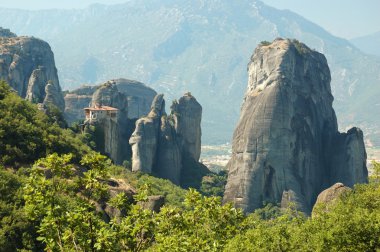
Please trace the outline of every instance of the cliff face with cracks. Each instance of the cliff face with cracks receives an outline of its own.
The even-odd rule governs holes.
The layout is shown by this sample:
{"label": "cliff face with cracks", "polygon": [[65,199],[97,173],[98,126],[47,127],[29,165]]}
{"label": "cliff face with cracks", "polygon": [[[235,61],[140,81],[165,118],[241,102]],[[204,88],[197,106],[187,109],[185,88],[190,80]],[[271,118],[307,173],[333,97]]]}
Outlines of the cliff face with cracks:
{"label": "cliff face with cracks", "polygon": [[52,104],[56,106],[62,111],[64,110],[64,100],[59,82],[54,60],[54,56],[48,43],[36,38],[23,36],[19,37],[7,30],[0,28],[0,79],[4,79],[20,96],[30,101],[37,103]]}
{"label": "cliff face with cracks", "polygon": [[229,173],[223,201],[231,201],[246,212],[262,207],[264,202],[280,203],[285,206],[292,202],[296,203],[299,209],[309,214],[317,196],[322,190],[339,181],[350,186],[356,183],[367,182],[366,154],[363,142],[363,135],[360,129],[354,128],[345,133],[339,133],[335,113],[332,107],[333,98],[330,86],[330,72],[325,57],[321,54],[294,40],[276,39],[273,43],[260,45],[255,51],[248,66],[248,85],[241,111],[240,118],[233,137],[232,157],[227,166]]}
{"label": "cliff face with cracks", "polygon": [[117,79],[108,81],[98,86],[84,86],[66,94],[65,99],[66,106],[65,111],[65,118],[70,123],[85,119],[84,108],[88,107],[105,106],[113,107],[118,109],[117,118],[110,118],[106,117],[95,121],[85,121],[86,125],[91,124],[96,127],[96,133],[91,133],[96,135],[98,139],[97,144],[97,150],[108,155],[116,164],[121,164],[126,160],[130,160],[132,153],[129,143],[129,139],[135,127],[136,120],[149,112],[151,102],[156,94],[154,90],[139,82],[123,79]]}
{"label": "cliff face with cracks", "polygon": [[132,170],[156,174],[157,176],[171,180],[174,184],[180,184],[181,180],[181,175],[186,166],[185,160],[190,160],[196,163],[199,161],[201,137],[201,131],[200,127],[202,112],[202,107],[190,93],[187,93],[177,101],[173,102],[171,114],[168,116],[165,112],[165,102],[162,95],[157,95],[152,103],[151,110],[147,117],[143,117],[137,121],[135,130],[130,140],[132,148]]}

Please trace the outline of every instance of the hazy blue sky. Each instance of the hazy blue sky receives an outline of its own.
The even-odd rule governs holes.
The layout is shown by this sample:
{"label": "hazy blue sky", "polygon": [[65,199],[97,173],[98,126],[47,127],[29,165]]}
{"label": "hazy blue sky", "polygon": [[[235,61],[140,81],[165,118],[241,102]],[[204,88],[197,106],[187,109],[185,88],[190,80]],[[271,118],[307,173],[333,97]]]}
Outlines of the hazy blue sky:
{"label": "hazy blue sky", "polygon": [[[289,9],[318,24],[333,34],[340,37],[349,38],[370,34],[380,30],[380,0],[261,0],[269,5],[281,9]],[[0,7],[31,9],[64,8],[83,8],[92,3],[100,3],[109,4],[125,2],[127,0],[0,0]],[[234,2],[239,0],[230,0]]]}

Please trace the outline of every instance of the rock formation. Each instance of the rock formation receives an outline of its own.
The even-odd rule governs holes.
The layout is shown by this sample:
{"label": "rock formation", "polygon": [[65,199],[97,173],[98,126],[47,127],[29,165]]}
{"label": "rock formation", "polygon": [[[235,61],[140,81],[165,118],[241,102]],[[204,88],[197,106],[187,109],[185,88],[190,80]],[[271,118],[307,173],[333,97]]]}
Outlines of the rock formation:
{"label": "rock formation", "polygon": [[17,37],[17,35],[16,34],[11,32],[9,29],[5,29],[1,27],[0,28],[0,37],[10,38],[13,37]]}
{"label": "rock formation", "polygon": [[152,196],[148,196],[148,197],[147,201],[139,202],[138,203],[142,208],[148,210],[158,213],[165,203],[165,197],[161,195],[156,195]]}
{"label": "rock formation", "polygon": [[84,108],[91,106],[92,102],[92,97],[95,91],[97,90],[98,86],[83,86],[79,88],[69,92],[64,96],[65,104],[65,109],[64,113],[65,119],[69,124],[71,124],[75,122],[82,121],[85,117]]}
{"label": "rock formation", "polygon": [[314,218],[316,214],[316,210],[319,206],[323,208],[318,210],[328,211],[329,206],[335,202],[340,196],[350,191],[351,191],[351,189],[343,184],[341,183],[337,183],[322,191],[318,196],[312,211],[313,215]]}
{"label": "rock formation", "polygon": [[19,37],[7,30],[0,28],[0,79],[4,79],[13,89],[17,91],[20,96],[36,103],[51,103],[56,106],[62,111],[64,110],[64,100],[59,82],[54,60],[54,56],[48,43],[33,37]]}
{"label": "rock formation", "polygon": [[151,110],[147,116],[137,120],[135,130],[130,140],[132,148],[132,170],[156,174],[157,176],[171,180],[174,184],[180,184],[182,171],[186,167],[185,160],[198,163],[200,154],[201,132],[200,127],[202,112],[202,107],[190,93],[187,93],[177,101],[173,102],[171,114],[168,117],[165,112],[165,102],[162,95],[157,95],[152,103]]}
{"label": "rock formation", "polygon": [[172,107],[175,124],[175,130],[180,138],[180,142],[181,148],[185,155],[189,156],[195,160],[199,160],[200,156],[201,145],[201,141],[200,137],[193,137],[196,136],[201,136],[201,127],[202,109],[200,105],[190,93],[187,93],[176,102],[173,103]]}
{"label": "rock formation", "polygon": [[[109,80],[108,83],[113,83],[117,90],[117,92],[124,94],[124,98],[128,108],[128,119],[135,120],[149,113],[151,104],[153,99],[157,93],[152,89],[142,83],[136,81],[124,79]],[[69,124],[82,120],[85,117],[83,108],[90,106],[96,102],[92,100],[94,94],[99,87],[105,85],[107,82],[98,86],[83,86],[66,94],[64,98],[66,106],[65,109],[65,118]]]}
{"label": "rock formation", "polygon": [[225,191],[224,201],[231,201],[246,212],[250,212],[266,203],[282,203],[284,207],[290,201],[296,203],[299,209],[305,212],[310,213],[318,194],[325,188],[339,181],[351,186],[355,183],[367,182],[366,154],[363,142],[363,134],[360,129],[354,128],[345,133],[338,133],[337,120],[332,105],[333,99],[330,86],[330,72],[324,56],[295,40],[277,39],[270,44],[262,43],[255,51],[248,66],[248,85],[241,111],[240,118],[233,137],[232,157],[227,166],[229,171],[228,180]]}
{"label": "rock formation", "polygon": [[132,171],[141,171],[147,173],[152,173],[154,164],[156,159],[157,147],[158,143],[158,139],[160,127],[161,116],[166,115],[165,110],[165,102],[162,94],[158,94],[154,99],[152,103],[151,110],[148,115],[137,120],[135,130],[130,138],[129,142],[132,147]]}
{"label": "rock formation", "polygon": [[[168,179],[176,184],[180,184],[181,170],[183,169],[182,164],[182,156],[181,149],[184,150],[181,146],[179,141],[180,137],[178,136],[174,126],[172,125],[171,120],[166,116],[161,117],[161,126],[159,131],[157,151],[157,163],[156,168],[154,171],[157,176]],[[200,159],[196,159],[197,161]]]}
{"label": "rock formation", "polygon": [[97,137],[99,138],[97,142],[97,150],[107,155],[117,164],[121,164],[126,160],[130,160],[132,153],[129,143],[129,139],[135,127],[136,120],[149,112],[151,102],[156,94],[154,90],[139,82],[123,79],[117,79],[108,81],[98,86],[84,86],[66,94],[65,99],[66,106],[64,115],[66,120],[71,123],[85,119],[84,108],[88,107],[109,106],[118,109],[117,118],[104,118],[94,121],[86,121],[85,125],[92,125],[97,127]]}

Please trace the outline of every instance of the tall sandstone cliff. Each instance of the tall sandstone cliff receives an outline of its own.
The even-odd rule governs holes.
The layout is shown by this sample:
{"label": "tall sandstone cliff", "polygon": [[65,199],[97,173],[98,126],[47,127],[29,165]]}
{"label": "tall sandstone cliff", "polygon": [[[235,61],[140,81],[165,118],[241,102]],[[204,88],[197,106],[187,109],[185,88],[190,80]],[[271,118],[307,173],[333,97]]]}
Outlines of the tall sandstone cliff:
{"label": "tall sandstone cliff", "polygon": [[363,134],[360,129],[354,128],[345,133],[339,133],[335,113],[332,107],[333,99],[330,86],[330,73],[326,59],[322,54],[312,50],[296,40],[277,39],[271,43],[262,43],[255,51],[248,66],[248,86],[242,107],[239,121],[233,136],[232,157],[227,166],[229,173],[224,198],[225,202],[232,202],[246,212],[250,212],[261,207],[266,203],[280,203],[285,207],[291,202],[295,203],[300,210],[309,214],[319,193],[326,188],[337,182],[341,182],[348,186],[367,181],[366,155],[363,139]]}
{"label": "tall sandstone cliff", "polygon": [[[64,113],[66,121],[70,124],[82,120],[85,115],[83,109],[94,104],[93,97],[94,93],[102,86],[106,85],[108,83],[112,83],[117,89],[117,91],[124,95],[125,102],[128,109],[128,119],[135,120],[149,113],[151,104],[156,94],[156,91],[140,82],[121,78],[112,80],[97,86],[83,86],[77,89],[71,91],[65,95],[65,113]],[[114,103],[114,100],[109,102]]]}
{"label": "tall sandstone cliff", "polygon": [[171,107],[171,114],[166,116],[165,107],[165,101],[162,94],[156,96],[152,103],[151,110],[147,116],[142,118],[137,121],[135,130],[130,140],[132,148],[132,171],[140,171],[148,173],[153,173],[157,176],[171,180],[174,184],[181,184],[181,175],[187,166],[186,163],[198,163],[200,155],[201,139],[201,127],[202,107],[190,93],[187,93],[177,101],[174,101]]}
{"label": "tall sandstone cliff", "polygon": [[156,92],[143,84],[133,81],[121,79],[111,80],[97,87],[83,87],[69,93],[65,96],[66,104],[65,115],[70,122],[84,118],[84,113],[83,108],[87,107],[108,106],[118,109],[117,118],[105,117],[101,119],[91,121],[86,121],[85,125],[91,124],[97,128],[97,149],[103,153],[107,154],[116,164],[122,164],[124,160],[129,160],[132,154],[129,140],[135,127],[136,120],[149,112],[149,106]]}
{"label": "tall sandstone cliff", "polygon": [[23,36],[19,37],[9,31],[0,27],[0,79],[7,81],[10,86],[22,97],[30,101],[37,103],[52,104],[56,106],[62,111],[64,110],[64,100],[59,82],[54,60],[54,56],[48,43],[36,38]]}

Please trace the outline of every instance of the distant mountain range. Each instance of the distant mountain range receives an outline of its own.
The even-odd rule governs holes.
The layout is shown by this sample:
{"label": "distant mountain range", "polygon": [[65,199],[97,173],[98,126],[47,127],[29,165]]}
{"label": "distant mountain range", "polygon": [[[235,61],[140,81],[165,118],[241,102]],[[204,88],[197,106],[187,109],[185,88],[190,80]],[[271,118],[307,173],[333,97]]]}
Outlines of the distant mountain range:
{"label": "distant mountain range", "polygon": [[30,11],[10,9],[0,9],[0,26],[8,28],[19,35],[33,35],[49,42],[54,52],[61,84],[64,89],[72,89],[84,83],[99,83],[110,79],[122,77],[139,80],[164,93],[168,101],[189,91],[194,95],[203,107],[203,143],[222,143],[230,140],[238,117],[243,95],[247,85],[247,64],[257,44],[264,40],[270,41],[277,37],[295,38],[326,55],[332,74],[332,87],[335,100],[334,105],[342,130],[352,125],[360,126],[365,133],[367,142],[380,146],[380,118],[378,114],[380,107],[380,58],[363,53],[348,41],[335,37],[323,29],[293,12],[272,8],[259,1],[249,0],[230,1],[226,0],[130,0],[124,4],[114,5],[93,5],[85,9],[77,10],[52,10]]}
{"label": "distant mountain range", "polygon": [[378,31],[378,32],[364,36],[358,37],[350,40],[350,42],[360,49],[361,50],[366,53],[378,56],[380,56],[380,31]]}

